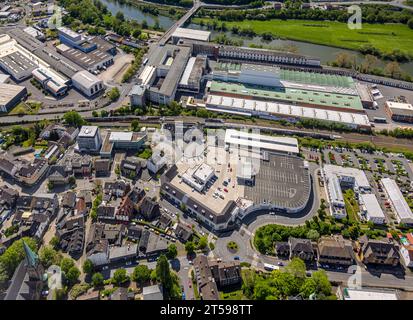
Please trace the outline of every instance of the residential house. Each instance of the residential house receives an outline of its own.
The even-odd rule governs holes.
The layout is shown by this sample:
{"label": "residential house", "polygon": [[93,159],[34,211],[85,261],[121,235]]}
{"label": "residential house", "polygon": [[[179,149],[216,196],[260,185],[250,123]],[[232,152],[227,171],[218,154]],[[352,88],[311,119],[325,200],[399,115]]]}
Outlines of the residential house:
{"label": "residential house", "polygon": [[353,256],[353,252],[352,245],[350,241],[344,240],[342,236],[335,236],[331,237],[323,237],[319,239],[317,252],[318,254],[318,262],[321,264],[348,266],[352,265],[354,260]]}
{"label": "residential house", "polygon": [[102,205],[97,208],[97,220],[100,222],[106,222],[112,223],[116,222],[116,218],[115,213],[116,209],[114,206],[108,205]]}
{"label": "residential house", "polygon": [[69,181],[69,177],[72,176],[72,172],[68,170],[66,166],[60,165],[52,165],[49,170],[48,177],[48,181],[54,186],[56,186],[67,185]]}
{"label": "residential house", "polygon": [[63,252],[67,252],[70,256],[74,257],[78,257],[83,254],[83,251],[85,239],[85,235],[84,216],[80,215],[73,216],[67,217],[61,227],[56,230],[56,236],[59,240],[59,246]]}
{"label": "residential house", "polygon": [[94,163],[95,172],[95,176],[98,177],[106,177],[110,176],[111,172],[111,166],[112,162],[111,159],[96,159]]}
{"label": "residential house", "polygon": [[75,154],[71,157],[69,157],[65,158],[64,163],[68,170],[72,171],[75,176],[81,177],[90,176],[92,173],[92,157],[89,155],[81,155]]}
{"label": "residential house", "polygon": [[197,287],[198,293],[202,300],[219,300],[219,293],[218,288],[212,273],[207,256],[203,255],[198,255],[194,260],[194,270],[195,278],[197,283]]}
{"label": "residential house", "polygon": [[87,190],[80,190],[77,195],[77,198],[82,198],[84,200],[86,207],[90,209],[91,208],[93,203],[92,199],[92,195],[91,191]]}
{"label": "residential house", "polygon": [[138,245],[136,244],[129,244],[119,247],[111,247],[109,253],[109,262],[112,263],[124,262],[134,260],[138,257]]}
{"label": "residential house", "polygon": [[215,260],[209,260],[209,265],[211,269],[212,274],[219,288],[224,288],[222,287],[229,286],[239,284],[242,282],[241,273],[241,267],[239,262],[237,261],[223,262]]}
{"label": "residential house", "polygon": [[189,240],[193,234],[193,231],[191,227],[187,225],[182,223],[178,223],[176,228],[175,231],[175,236],[183,242],[185,242]]}
{"label": "residential house", "polygon": [[307,239],[302,239],[291,237],[290,237],[288,243],[289,241],[290,251],[290,259],[297,257],[307,262],[314,260],[315,256],[315,254],[313,245],[311,241]]}
{"label": "residential house", "polygon": [[18,191],[9,187],[5,185],[1,187],[0,188],[0,225],[8,218],[9,218],[14,211],[17,199],[19,195]]}
{"label": "residential house", "polygon": [[146,193],[145,193],[144,189],[141,189],[137,187],[135,187],[128,193],[128,197],[134,204],[135,210],[138,211],[141,202],[145,196]]}
{"label": "residential house", "polygon": [[72,211],[74,211],[76,204],[76,193],[72,191],[67,191],[69,192],[64,193],[62,197],[62,207],[68,209]]}
{"label": "residential house", "polygon": [[122,197],[126,195],[130,190],[130,185],[124,181],[122,180],[117,180],[119,181],[111,182],[105,182],[104,186],[104,190],[105,194],[115,197]]}
{"label": "residential house", "polygon": [[126,196],[122,200],[119,206],[116,211],[115,215],[117,221],[122,222],[128,223],[132,218],[135,212],[135,207],[134,203],[130,200],[130,198]]}
{"label": "residential house", "polygon": [[172,224],[172,219],[169,215],[162,213],[161,212],[158,222],[156,224],[157,227],[164,230]]}
{"label": "residential house", "polygon": [[136,179],[140,175],[142,168],[141,161],[139,158],[135,157],[127,157],[121,161],[120,167],[121,175],[127,178],[132,179]]}
{"label": "residential house", "polygon": [[275,245],[275,252],[278,257],[287,258],[287,260],[290,256],[290,246],[289,242],[276,242]]}
{"label": "residential house", "polygon": [[127,235],[128,239],[138,241],[140,240],[142,233],[144,229],[142,226],[136,225],[131,225],[127,227]]}
{"label": "residential house", "polygon": [[142,202],[139,208],[138,213],[139,214],[147,221],[151,221],[155,219],[160,216],[160,209],[159,204],[151,199],[147,196],[142,200]]}
{"label": "residential house", "polygon": [[398,247],[391,241],[387,240],[385,241],[368,239],[368,236],[364,236],[359,239],[360,247],[359,254],[364,264],[374,264],[390,266],[398,266],[400,258]]}

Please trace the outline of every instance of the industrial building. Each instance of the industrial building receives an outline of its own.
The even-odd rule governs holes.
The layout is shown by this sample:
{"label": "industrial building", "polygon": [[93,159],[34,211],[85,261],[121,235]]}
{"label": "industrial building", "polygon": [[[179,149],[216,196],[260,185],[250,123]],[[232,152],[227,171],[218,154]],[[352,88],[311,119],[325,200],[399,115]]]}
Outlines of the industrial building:
{"label": "industrial building", "polygon": [[257,62],[264,62],[276,64],[282,64],[301,65],[317,67],[320,67],[321,64],[319,59],[289,53],[257,48],[238,47],[232,46],[221,46],[219,49],[219,59],[226,59],[246,61]]}
{"label": "industrial building", "polygon": [[101,51],[97,49],[90,51],[85,52],[78,49],[72,48],[64,44],[60,44],[57,48],[58,52],[71,61],[77,64],[83,68],[91,72],[98,70],[103,69],[113,64],[113,57],[111,54]]}
{"label": "industrial building", "polygon": [[18,44],[16,40],[12,39],[9,35],[4,34],[0,36],[0,66],[4,71],[12,76],[17,82],[24,80],[32,76],[32,71],[38,67],[38,66],[35,62],[34,56],[28,51]]}
{"label": "industrial building", "polygon": [[191,49],[188,47],[181,47],[167,44],[167,45],[158,47],[155,54],[147,58],[150,59],[149,60],[141,74],[139,76],[137,86],[134,87],[129,94],[131,103],[133,105],[142,105],[149,101],[154,103],[167,105],[174,100],[177,89],[181,78],[187,65],[187,63],[191,55]]}
{"label": "industrial building", "polygon": [[25,87],[16,85],[1,83],[0,84],[0,112],[7,112],[9,111],[27,96],[27,90]]}
{"label": "industrial building", "polygon": [[346,214],[344,198],[342,190],[352,189],[356,192],[360,192],[361,193],[370,191],[371,187],[366,175],[363,171],[358,169],[333,165],[325,165],[323,170],[325,181],[326,193],[328,196],[330,211],[333,216],[338,219],[342,219],[346,217]]}
{"label": "industrial building", "polygon": [[204,105],[207,110],[223,113],[227,113],[245,116],[255,116],[267,119],[278,120],[284,119],[290,122],[297,121],[302,118],[322,120],[324,121],[340,123],[355,129],[367,130],[371,130],[371,124],[367,115],[363,114],[320,109],[320,108],[303,107],[297,105],[239,98],[234,98],[216,94],[208,94]]}
{"label": "industrial building", "polygon": [[37,39],[37,40],[44,41],[46,39],[45,34],[33,27],[29,26],[22,30],[31,36]]}
{"label": "industrial building", "polygon": [[197,57],[191,57],[188,61],[188,63],[180,80],[178,87],[179,91],[187,92],[200,93],[202,79],[207,67],[207,56],[198,55]]}
{"label": "industrial building", "polygon": [[177,42],[182,39],[186,39],[209,42],[211,33],[208,31],[199,30],[186,28],[177,28],[173,34],[172,35],[172,39],[173,43],[177,43]]}
{"label": "industrial building", "polygon": [[202,41],[190,40],[183,39],[179,42],[185,45],[191,47],[194,55],[201,54],[211,57],[217,60],[226,61],[224,60],[234,61],[269,64],[302,66],[320,68],[321,64],[320,60],[316,58],[290,53],[283,51],[279,51],[255,48],[219,45]]}
{"label": "industrial building", "polygon": [[84,152],[98,152],[101,148],[102,144],[102,140],[99,128],[96,126],[82,126],[78,135],[77,140],[78,147],[79,151]]}
{"label": "industrial building", "polygon": [[382,209],[375,195],[373,194],[361,194],[360,196],[361,212],[365,217],[367,221],[371,222],[375,224],[384,224],[386,223],[386,219]]}
{"label": "industrial building", "polygon": [[339,111],[357,113],[364,113],[363,107],[353,80],[349,77],[340,76],[297,71],[286,70],[271,66],[231,63],[218,63],[212,74],[212,81],[209,87],[209,93],[231,97],[292,104],[308,107]]}
{"label": "industrial building", "polygon": [[105,88],[103,81],[96,77],[96,76],[85,70],[76,73],[72,78],[72,85],[87,97],[91,97],[103,91]]}
{"label": "industrial building", "polygon": [[398,222],[409,225],[413,224],[413,214],[402,193],[395,180],[388,178],[382,178],[381,182],[391,204],[396,216]]}
{"label": "industrial building", "polygon": [[86,53],[94,50],[98,48],[95,44],[90,43],[87,39],[80,34],[68,28],[63,26],[58,28],[58,35],[60,42],[72,48],[74,48]]}
{"label": "industrial building", "polygon": [[62,43],[57,47],[57,51],[74,63],[91,72],[105,68],[113,64],[113,55],[116,54],[116,47],[100,37],[93,37],[87,38],[76,32],[66,27],[58,27],[59,39]]}
{"label": "industrial building", "polygon": [[409,103],[403,103],[390,101],[386,101],[385,105],[385,109],[387,113],[391,118],[391,119],[395,121],[406,122],[412,123],[413,121],[413,105]]}
{"label": "industrial building", "polygon": [[128,149],[138,150],[142,147],[146,140],[146,134],[138,132],[133,132],[129,131],[127,132],[109,132],[106,136],[103,142],[100,152],[101,157],[105,157],[110,158],[114,149],[130,150]]}
{"label": "industrial building", "polygon": [[69,88],[67,84],[69,83],[69,79],[64,78],[60,75],[55,72],[52,69],[38,68],[32,71],[33,77],[41,84],[43,88],[47,90],[57,97],[65,95]]}
{"label": "industrial building", "polygon": [[288,154],[292,154],[297,155],[299,152],[298,141],[296,138],[284,137],[279,137],[267,136],[261,135],[257,133],[252,133],[231,129],[227,129],[225,135],[225,145],[232,149],[245,148],[251,150],[256,150],[260,152],[264,151],[268,151]]}

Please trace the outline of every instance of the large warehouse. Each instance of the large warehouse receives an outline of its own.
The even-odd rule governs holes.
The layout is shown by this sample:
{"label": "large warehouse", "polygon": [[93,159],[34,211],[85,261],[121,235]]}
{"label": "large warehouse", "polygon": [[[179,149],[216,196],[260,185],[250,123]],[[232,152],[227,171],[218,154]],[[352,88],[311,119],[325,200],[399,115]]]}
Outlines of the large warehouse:
{"label": "large warehouse", "polygon": [[391,118],[392,120],[396,121],[405,122],[409,122],[409,123],[413,122],[413,105],[408,103],[402,103],[398,102],[386,101],[385,105],[385,109],[388,114]]}
{"label": "large warehouse", "polygon": [[386,219],[382,209],[375,195],[373,194],[361,194],[360,196],[361,210],[364,214],[366,219],[371,222],[375,224],[384,224],[386,221]]}
{"label": "large warehouse", "polygon": [[25,98],[27,94],[27,90],[25,87],[21,86],[8,84],[0,83],[0,112],[7,112],[9,111],[21,101]]}
{"label": "large warehouse", "polygon": [[85,95],[85,96],[90,97],[94,96],[104,90],[105,87],[102,80],[101,80],[94,75],[89,72],[85,70],[76,73],[72,78],[72,83],[75,88],[76,88]]}
{"label": "large warehouse", "polygon": [[206,41],[206,42],[210,40],[210,32],[201,30],[185,28],[177,28],[173,34],[172,35],[172,41],[175,43],[182,39],[187,39],[201,41]]}
{"label": "large warehouse", "polygon": [[395,180],[388,178],[382,178],[381,182],[390,202],[395,213],[397,218],[397,222],[410,225],[413,224],[413,214],[402,193]]}

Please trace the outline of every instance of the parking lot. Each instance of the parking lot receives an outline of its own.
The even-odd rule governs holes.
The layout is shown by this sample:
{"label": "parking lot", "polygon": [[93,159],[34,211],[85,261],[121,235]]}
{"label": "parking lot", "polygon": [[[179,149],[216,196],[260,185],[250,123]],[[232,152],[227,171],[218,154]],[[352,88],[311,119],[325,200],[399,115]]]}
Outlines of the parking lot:
{"label": "parking lot", "polygon": [[294,157],[270,154],[269,161],[260,161],[260,169],[253,184],[245,186],[245,198],[252,201],[257,204],[262,203],[271,203],[278,207],[290,209],[300,208],[306,204],[308,200],[310,192],[310,180],[308,170],[304,168],[304,163],[302,159]]}

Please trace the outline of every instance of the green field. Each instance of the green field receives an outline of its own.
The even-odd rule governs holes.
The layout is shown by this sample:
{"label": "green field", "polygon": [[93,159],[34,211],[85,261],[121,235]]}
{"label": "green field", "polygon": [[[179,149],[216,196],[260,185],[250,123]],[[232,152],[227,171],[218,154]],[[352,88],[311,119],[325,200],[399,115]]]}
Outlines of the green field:
{"label": "green field", "polygon": [[[390,52],[395,49],[399,49],[413,56],[413,30],[402,24],[370,24],[364,23],[361,30],[350,30],[345,23],[326,21],[288,20],[270,20],[266,21],[252,20],[243,20],[245,21],[228,22],[224,22],[230,31],[232,26],[237,26],[241,29],[246,28],[252,28],[258,35],[267,32],[271,33],[276,37],[338,47],[357,50],[364,46],[369,44],[383,52]],[[197,23],[201,20],[207,23],[209,19],[201,19],[197,18],[192,22]]]}
{"label": "green field", "polygon": [[34,115],[38,113],[42,106],[42,104],[38,102],[29,101],[27,102],[22,102],[17,105],[11,111],[10,109],[9,115]]}

